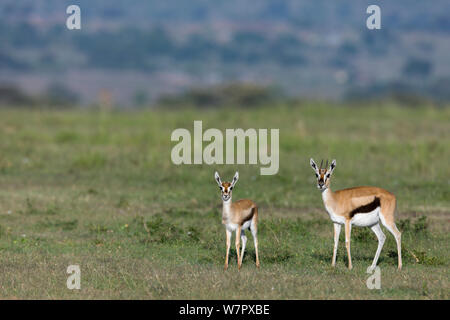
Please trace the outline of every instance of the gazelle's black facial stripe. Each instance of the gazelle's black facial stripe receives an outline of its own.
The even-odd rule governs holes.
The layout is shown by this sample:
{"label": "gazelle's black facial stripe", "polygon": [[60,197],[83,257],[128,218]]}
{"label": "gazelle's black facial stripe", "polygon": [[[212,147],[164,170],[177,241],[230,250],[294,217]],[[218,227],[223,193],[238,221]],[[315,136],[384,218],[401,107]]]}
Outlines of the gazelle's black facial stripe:
{"label": "gazelle's black facial stripe", "polygon": [[223,182],[221,186],[220,185],[220,189],[223,195],[227,195],[232,193],[231,192],[233,188],[232,184],[228,182]]}

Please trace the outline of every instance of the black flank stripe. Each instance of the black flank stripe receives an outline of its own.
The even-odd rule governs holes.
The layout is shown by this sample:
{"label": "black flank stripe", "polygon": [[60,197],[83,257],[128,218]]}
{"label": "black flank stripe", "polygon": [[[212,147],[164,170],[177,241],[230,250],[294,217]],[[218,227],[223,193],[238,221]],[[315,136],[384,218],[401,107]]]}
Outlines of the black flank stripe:
{"label": "black flank stripe", "polygon": [[374,210],[378,207],[380,206],[380,199],[379,197],[375,197],[373,201],[370,203],[356,208],[350,212],[350,215],[351,219],[354,215],[361,213],[366,213],[370,212]]}

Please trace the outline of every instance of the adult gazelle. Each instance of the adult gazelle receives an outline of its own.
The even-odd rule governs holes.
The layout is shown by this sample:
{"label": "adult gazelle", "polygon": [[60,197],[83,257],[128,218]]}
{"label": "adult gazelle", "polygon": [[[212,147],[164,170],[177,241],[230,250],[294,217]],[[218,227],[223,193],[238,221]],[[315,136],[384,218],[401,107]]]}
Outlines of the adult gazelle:
{"label": "adult gazelle", "polygon": [[401,248],[401,234],[394,221],[394,214],[396,207],[396,197],[391,193],[384,189],[376,187],[362,186],[345,189],[333,192],[330,187],[331,176],[336,166],[336,160],[333,160],[329,168],[327,162],[324,169],[322,168],[323,160],[319,168],[312,158],[310,164],[314,171],[317,179],[317,187],[322,193],[322,197],[324,205],[334,225],[334,247],[332,261],[332,266],[335,266],[341,226],[345,227],[345,241],[348,257],[348,268],[352,270],[352,265],[350,249],[350,238],[352,226],[363,227],[370,227],[378,239],[378,247],[374,258],[369,270],[373,270],[375,268],[386,237],[380,227],[380,221],[394,236],[397,244],[398,256],[398,269],[402,269]]}

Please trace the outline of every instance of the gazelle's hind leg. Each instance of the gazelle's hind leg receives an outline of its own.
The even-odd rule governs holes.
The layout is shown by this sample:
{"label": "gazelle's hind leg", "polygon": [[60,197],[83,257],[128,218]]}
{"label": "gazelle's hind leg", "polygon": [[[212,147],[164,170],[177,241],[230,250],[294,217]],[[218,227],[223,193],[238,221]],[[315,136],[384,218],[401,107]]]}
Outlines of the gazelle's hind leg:
{"label": "gazelle's hind leg", "polygon": [[379,223],[377,223],[377,224],[371,227],[372,231],[376,234],[378,241],[378,245],[376,253],[371,266],[370,267],[370,271],[374,270],[377,264],[381,250],[382,250],[386,237],[384,233],[382,231]]}
{"label": "gazelle's hind leg", "polygon": [[247,237],[244,230],[241,231],[241,236],[242,246],[240,258],[240,263],[242,266],[242,263],[246,246],[247,241]]}
{"label": "gazelle's hind leg", "polygon": [[236,230],[236,234],[235,243],[237,258],[238,269],[239,271],[241,267],[240,250],[240,246],[241,230],[241,226],[238,226]]}
{"label": "gazelle's hind leg", "polygon": [[256,265],[259,269],[260,264],[258,252],[258,248],[257,229],[257,209],[255,208],[256,211],[252,219],[252,221],[250,225],[250,228],[254,242],[255,251],[256,257]]}
{"label": "gazelle's hind leg", "polygon": [[401,233],[397,228],[395,223],[393,222],[388,223],[385,219],[381,219],[383,224],[389,231],[394,237],[396,241],[398,253],[398,269],[401,270],[402,268],[401,246]]}
{"label": "gazelle's hind leg", "polygon": [[401,245],[401,233],[396,226],[394,219],[394,215],[396,204],[395,197],[389,202],[381,202],[382,210],[380,213],[380,219],[382,223],[394,237],[396,241],[398,254],[398,269],[401,270],[402,268]]}

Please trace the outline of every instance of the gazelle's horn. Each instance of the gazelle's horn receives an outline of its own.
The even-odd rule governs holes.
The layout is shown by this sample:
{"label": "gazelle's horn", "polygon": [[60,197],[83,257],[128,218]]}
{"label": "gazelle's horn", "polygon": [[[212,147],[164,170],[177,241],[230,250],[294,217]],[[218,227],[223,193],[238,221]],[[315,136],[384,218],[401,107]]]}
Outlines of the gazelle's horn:
{"label": "gazelle's horn", "polygon": [[321,170],[322,168],[323,162],[323,158],[321,161],[320,168]]}

